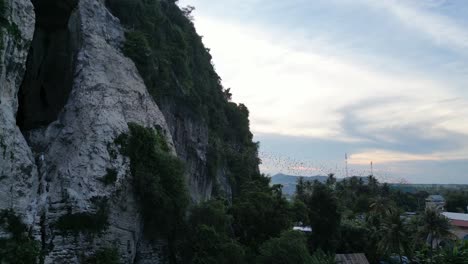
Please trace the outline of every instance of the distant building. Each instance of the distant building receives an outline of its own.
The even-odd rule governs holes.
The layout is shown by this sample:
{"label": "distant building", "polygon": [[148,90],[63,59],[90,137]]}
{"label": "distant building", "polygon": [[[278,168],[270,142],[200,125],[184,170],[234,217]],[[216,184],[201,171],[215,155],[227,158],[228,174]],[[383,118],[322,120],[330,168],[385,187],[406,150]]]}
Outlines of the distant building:
{"label": "distant building", "polygon": [[439,195],[431,195],[426,198],[426,208],[435,208],[441,211],[444,211],[446,202],[443,196]]}
{"label": "distant building", "polygon": [[450,231],[458,238],[464,240],[468,240],[468,214],[456,213],[447,212],[443,212],[442,214],[449,219],[450,223],[451,223],[452,227]]}
{"label": "distant building", "polygon": [[337,264],[369,264],[369,263],[364,253],[356,253],[354,254],[336,254],[335,259]]}
{"label": "distant building", "polygon": [[299,231],[303,232],[308,233],[312,232],[312,228],[308,226],[294,226],[293,229],[295,231]]}

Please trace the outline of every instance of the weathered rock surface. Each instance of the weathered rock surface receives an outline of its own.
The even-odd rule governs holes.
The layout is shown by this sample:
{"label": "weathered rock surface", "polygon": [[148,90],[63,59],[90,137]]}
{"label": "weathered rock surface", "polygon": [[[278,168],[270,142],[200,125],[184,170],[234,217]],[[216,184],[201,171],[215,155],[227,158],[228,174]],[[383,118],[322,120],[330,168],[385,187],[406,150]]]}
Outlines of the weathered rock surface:
{"label": "weathered rock surface", "polygon": [[20,213],[28,224],[32,223],[35,210],[32,206],[36,196],[38,182],[37,169],[31,150],[16,124],[15,114],[18,107],[17,96],[18,89],[22,81],[25,69],[28,48],[33,36],[34,28],[34,17],[33,6],[29,0],[8,0],[6,9],[3,15],[9,25],[1,29],[0,52],[0,208],[11,208]]}
{"label": "weathered rock surface", "polygon": [[[80,263],[80,259],[103,246],[116,246],[123,260],[128,263],[159,263],[161,247],[150,246],[143,238],[141,219],[133,192],[129,172],[129,161],[117,153],[113,140],[120,134],[127,131],[127,122],[133,122],[163,131],[171,145],[172,140],[163,115],[148,92],[132,61],[125,57],[119,49],[125,36],[118,20],[109,13],[102,2],[95,0],[82,0],[73,8],[60,36],[52,35],[58,30],[44,27],[37,31],[33,41],[34,17],[33,7],[28,0],[11,0],[10,19],[17,24],[22,36],[22,40],[14,40],[12,34],[5,34],[5,47],[2,51],[0,133],[0,182],[0,209],[13,207],[33,228],[34,234],[49,250],[45,258],[45,263]],[[66,103],[62,109],[56,109],[56,120],[44,126],[33,125],[25,126],[22,134],[16,123],[16,114],[18,107],[17,95],[25,72],[29,43],[33,43],[28,64],[27,79],[29,83],[23,84],[22,93],[33,94],[27,99],[30,105],[41,93],[60,91],[60,81],[51,85],[39,71],[43,71],[41,64],[48,64],[62,54],[51,54],[41,46],[44,38],[53,42],[55,38],[70,41],[70,46],[61,52],[71,52],[68,57],[73,59],[71,66],[73,78],[68,98],[58,98]],[[93,202],[99,197],[108,199],[110,227],[99,236],[63,234],[53,226],[59,217],[69,213],[85,212],[92,213],[98,210]],[[117,170],[117,183],[106,186],[101,180],[106,174],[108,169]],[[40,118],[40,108],[23,109],[28,116]],[[37,0],[35,4],[37,9],[41,1]],[[44,89],[44,91],[33,91],[33,89]]]}

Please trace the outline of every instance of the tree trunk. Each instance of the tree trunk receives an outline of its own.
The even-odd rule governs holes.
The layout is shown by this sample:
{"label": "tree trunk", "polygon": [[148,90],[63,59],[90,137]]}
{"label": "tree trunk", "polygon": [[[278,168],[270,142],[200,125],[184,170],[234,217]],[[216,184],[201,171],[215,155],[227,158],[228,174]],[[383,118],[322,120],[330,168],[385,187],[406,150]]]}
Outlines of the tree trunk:
{"label": "tree trunk", "polygon": [[177,258],[176,239],[176,232],[175,228],[174,228],[171,233],[168,237],[167,242],[168,240],[169,258],[169,263],[172,264],[176,264],[178,263]]}
{"label": "tree trunk", "polygon": [[431,231],[430,236],[431,236],[430,239],[430,263],[432,264],[433,262],[433,234]]}

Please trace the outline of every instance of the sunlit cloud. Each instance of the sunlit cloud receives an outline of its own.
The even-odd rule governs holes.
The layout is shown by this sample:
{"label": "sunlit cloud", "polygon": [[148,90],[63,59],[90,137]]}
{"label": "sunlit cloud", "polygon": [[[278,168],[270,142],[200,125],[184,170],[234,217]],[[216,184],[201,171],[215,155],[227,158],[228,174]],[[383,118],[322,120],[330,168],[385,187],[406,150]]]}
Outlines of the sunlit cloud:
{"label": "sunlit cloud", "polygon": [[383,150],[364,150],[364,152],[350,155],[350,159],[349,160],[350,164],[361,165],[367,165],[371,160],[377,164],[390,163],[405,161],[437,161],[460,160],[468,160],[468,152],[441,153],[425,154],[411,154],[402,152],[398,152]]}

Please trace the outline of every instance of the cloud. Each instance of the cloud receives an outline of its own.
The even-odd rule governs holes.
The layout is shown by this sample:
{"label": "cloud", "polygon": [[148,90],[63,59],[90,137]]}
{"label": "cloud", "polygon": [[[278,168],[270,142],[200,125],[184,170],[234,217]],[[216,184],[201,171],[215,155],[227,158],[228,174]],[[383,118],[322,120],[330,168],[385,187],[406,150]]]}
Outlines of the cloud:
{"label": "cloud", "polygon": [[[325,172],[342,171],[343,152],[350,152],[352,165],[359,171],[367,173],[369,161],[373,160],[387,169],[391,167],[394,175],[405,172],[398,167],[405,162],[433,164],[468,158],[468,94],[457,85],[466,79],[467,62],[444,58],[445,51],[432,49],[434,44],[463,53],[468,44],[468,32],[453,19],[427,11],[442,3],[435,2],[423,7],[406,1],[340,0],[333,1],[332,8],[342,8],[344,2],[365,4],[362,10],[373,26],[367,28],[361,24],[352,24],[357,13],[344,10],[341,14],[353,16],[334,17],[327,4],[331,1],[317,1],[313,6],[319,6],[315,11],[323,10],[327,15],[320,18],[332,20],[324,22],[284,16],[277,14],[297,14],[297,3],[301,2],[304,9],[309,9],[310,1],[297,1],[293,3],[281,1],[232,1],[215,3],[199,0],[201,7],[195,14],[195,24],[205,43],[211,50],[217,70],[223,80],[223,85],[232,89],[234,101],[247,104],[251,114],[251,127],[265,152],[279,152],[294,159],[320,161],[321,167],[311,161],[302,166],[296,162],[276,164],[277,160],[265,158],[262,169],[272,172],[276,169],[287,169],[299,172],[301,167],[320,168]],[[439,71],[439,63],[450,65],[451,76]],[[377,43],[383,43],[386,47],[368,52]],[[267,12],[274,12],[274,19],[267,20],[259,17],[268,16]],[[350,32],[335,31],[333,26],[346,28]],[[386,44],[386,34],[397,35]],[[405,169],[409,171],[418,169],[408,165]],[[410,65],[407,60],[421,61]],[[296,5],[293,13],[288,5]],[[407,173],[417,178],[417,172]],[[398,47],[388,53],[395,43]],[[394,25],[405,25],[404,30]],[[407,46],[413,47],[407,54]]]}
{"label": "cloud", "polygon": [[[449,17],[426,11],[420,6],[415,5],[414,2],[411,6],[410,1],[384,0],[379,1],[369,0],[365,0],[369,5],[378,8],[383,8],[391,14],[407,27],[415,30],[420,33],[425,35],[438,45],[443,45],[454,49],[465,54],[468,47],[468,31],[461,25]],[[446,1],[419,1],[419,4],[424,4],[433,8],[441,5]]]}
{"label": "cloud", "polygon": [[[308,51],[297,51],[286,41],[279,42],[265,31],[222,22],[199,16],[197,25],[201,32],[206,32],[204,40],[212,50],[216,67],[221,74],[225,87],[231,87],[236,101],[245,103],[251,109],[252,127],[254,132],[317,137],[337,137],[343,140],[355,140],[342,131],[341,123],[344,116],[340,110],[353,102],[371,101],[381,98],[402,98],[386,105],[369,112],[376,120],[388,122],[410,122],[426,117],[442,116],[448,108],[435,108],[425,109],[429,103],[444,98],[452,98],[457,95],[446,89],[446,85],[427,76],[412,73],[402,74],[387,73],[345,56],[336,57],[322,54],[311,44]],[[397,111],[400,115],[392,114],[393,120],[388,120],[388,112]],[[468,130],[462,126],[459,130]]]}

